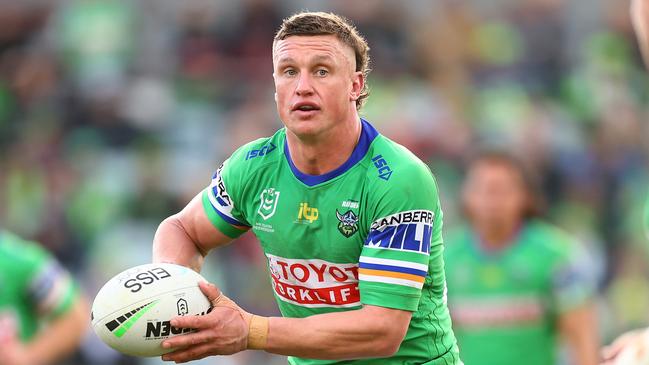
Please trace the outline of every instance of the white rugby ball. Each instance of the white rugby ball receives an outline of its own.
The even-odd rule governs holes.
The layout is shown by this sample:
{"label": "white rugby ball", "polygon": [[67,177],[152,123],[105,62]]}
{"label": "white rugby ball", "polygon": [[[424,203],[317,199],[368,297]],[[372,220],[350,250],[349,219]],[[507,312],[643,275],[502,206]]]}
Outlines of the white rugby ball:
{"label": "white rugby ball", "polygon": [[191,269],[179,265],[163,263],[165,264],[145,264],[128,269],[118,274],[107,282],[100,290],[93,303],[91,315],[93,329],[100,339],[114,349],[128,355],[141,356],[158,356],[173,351],[173,349],[162,349],[161,342],[170,337],[189,332],[189,329],[179,329],[171,326],[169,320],[180,315],[203,315],[209,313],[211,306],[209,301],[198,287],[198,283],[205,280],[202,276]]}

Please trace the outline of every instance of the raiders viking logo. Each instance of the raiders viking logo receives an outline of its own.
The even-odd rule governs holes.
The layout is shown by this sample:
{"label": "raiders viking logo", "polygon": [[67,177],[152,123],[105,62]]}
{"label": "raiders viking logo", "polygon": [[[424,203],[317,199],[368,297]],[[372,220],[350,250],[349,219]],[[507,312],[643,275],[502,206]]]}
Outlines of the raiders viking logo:
{"label": "raiders viking logo", "polygon": [[336,209],[336,214],[339,221],[338,229],[344,236],[348,238],[354,234],[358,229],[358,222],[359,218],[353,211],[349,210],[345,213],[341,215]]}

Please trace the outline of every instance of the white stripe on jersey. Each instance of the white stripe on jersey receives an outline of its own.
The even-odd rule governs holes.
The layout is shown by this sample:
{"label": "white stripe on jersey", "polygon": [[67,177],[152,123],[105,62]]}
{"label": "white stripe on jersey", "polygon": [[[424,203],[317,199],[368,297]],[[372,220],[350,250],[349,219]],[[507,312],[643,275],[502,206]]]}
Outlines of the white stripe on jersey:
{"label": "white stripe on jersey", "polygon": [[422,289],[423,283],[418,282],[405,279],[398,278],[394,278],[382,276],[367,275],[365,274],[359,273],[359,280],[369,282],[377,282],[381,283],[394,284],[411,287],[419,289]]}
{"label": "white stripe on jersey", "polygon": [[359,261],[360,263],[376,264],[394,266],[415,269],[428,272],[428,265],[410,262],[411,261],[405,261],[390,259],[386,259],[364,256],[360,256]]}

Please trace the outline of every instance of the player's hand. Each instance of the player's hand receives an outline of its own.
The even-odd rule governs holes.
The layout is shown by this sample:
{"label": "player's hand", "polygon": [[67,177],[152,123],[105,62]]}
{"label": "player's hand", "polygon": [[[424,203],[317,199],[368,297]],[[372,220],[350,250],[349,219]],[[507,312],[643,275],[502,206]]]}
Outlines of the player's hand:
{"label": "player's hand", "polygon": [[226,355],[233,354],[246,349],[250,322],[252,315],[244,311],[235,303],[224,295],[213,284],[205,283],[199,283],[200,289],[212,303],[213,309],[210,313],[203,316],[189,316],[177,317],[171,320],[171,325],[178,328],[194,328],[196,332],[171,338],[163,342],[162,346],[166,348],[178,348],[178,350],[162,356],[162,360],[180,363],[195,360],[214,355]]}
{"label": "player's hand", "polygon": [[623,365],[628,364],[641,365],[645,365],[649,364],[649,329],[642,329],[628,332],[617,338],[613,343],[602,350],[603,361],[602,365]]}

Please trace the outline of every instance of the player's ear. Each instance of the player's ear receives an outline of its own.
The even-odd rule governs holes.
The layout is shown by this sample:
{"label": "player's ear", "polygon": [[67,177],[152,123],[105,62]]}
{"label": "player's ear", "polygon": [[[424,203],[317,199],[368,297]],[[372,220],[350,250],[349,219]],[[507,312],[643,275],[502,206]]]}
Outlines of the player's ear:
{"label": "player's ear", "polygon": [[364,88],[365,83],[365,79],[363,74],[361,71],[357,71],[352,74],[352,87],[350,93],[350,101],[356,101],[360,96]]}
{"label": "player's ear", "polygon": [[277,104],[278,101],[278,95],[276,91],[274,94],[274,99]]}

